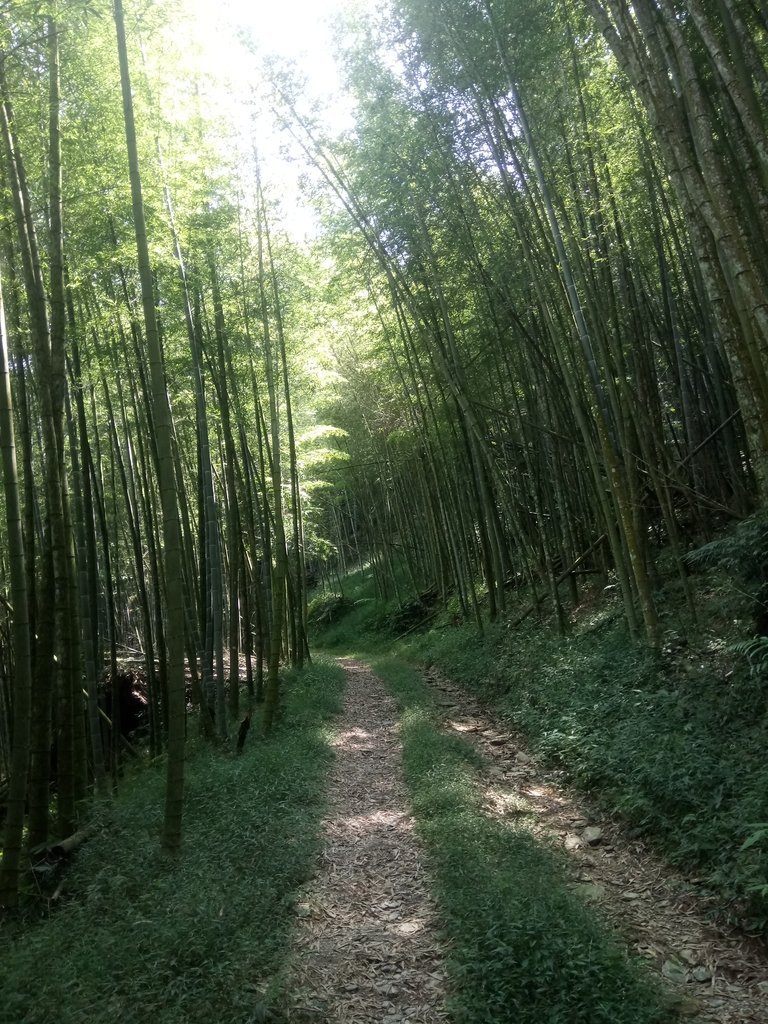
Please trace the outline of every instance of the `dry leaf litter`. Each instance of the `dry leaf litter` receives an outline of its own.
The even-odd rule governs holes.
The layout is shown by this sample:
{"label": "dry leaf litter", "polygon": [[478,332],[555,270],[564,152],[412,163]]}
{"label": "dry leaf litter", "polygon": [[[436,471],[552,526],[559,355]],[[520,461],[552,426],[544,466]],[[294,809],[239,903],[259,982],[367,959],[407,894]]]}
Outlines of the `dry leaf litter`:
{"label": "dry leaf litter", "polygon": [[329,784],[329,812],[324,824],[324,848],[317,876],[303,889],[296,908],[298,918],[293,973],[293,1003],[289,1019],[296,1022],[333,1022],[337,1024],[436,1024],[450,1020],[444,1008],[446,984],[436,926],[435,909],[430,899],[423,851],[415,835],[402,776],[396,706],[381,682],[365,664],[342,658],[348,677],[345,704],[335,741],[336,756]]}
{"label": "dry leaf litter", "polygon": [[711,921],[717,906],[713,898],[691,890],[696,880],[676,873],[641,842],[627,836],[619,825],[555,782],[515,736],[495,722],[477,702],[432,669],[426,678],[442,695],[439,702],[446,727],[467,737],[487,756],[490,766],[483,777],[484,805],[489,814],[510,818],[565,849],[572,860],[572,886],[583,899],[597,906],[603,918],[631,950],[641,955],[676,993],[680,1015],[709,1024],[768,1024],[768,966],[765,950],[735,929],[718,927]]}

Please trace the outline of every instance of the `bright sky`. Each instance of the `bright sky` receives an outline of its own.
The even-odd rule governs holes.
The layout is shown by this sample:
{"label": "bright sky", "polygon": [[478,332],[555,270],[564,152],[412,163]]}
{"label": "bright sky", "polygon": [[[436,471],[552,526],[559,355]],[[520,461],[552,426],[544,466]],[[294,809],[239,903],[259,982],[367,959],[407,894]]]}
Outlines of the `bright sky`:
{"label": "bright sky", "polygon": [[319,91],[331,90],[338,86],[331,51],[331,20],[345,5],[343,0],[224,0],[224,5],[233,21],[249,28],[255,41],[264,51],[277,53],[296,60]]}
{"label": "bright sky", "polygon": [[[200,44],[214,74],[226,76],[230,91],[228,102],[236,106],[241,95],[247,95],[257,77],[258,58],[236,41],[238,35],[246,35],[259,55],[273,55],[294,62],[299,72],[307,81],[308,98],[319,100],[326,110],[328,125],[338,130],[348,123],[349,113],[339,95],[339,80],[333,61],[332,18],[351,4],[364,5],[367,0],[184,0],[199,25]],[[279,140],[274,138],[271,125],[265,122],[258,130],[260,156],[265,164],[265,177],[273,182],[277,175],[284,187],[293,232],[300,235],[312,232],[311,217],[295,208],[296,177],[302,168],[276,165],[279,160]]]}
{"label": "bright sky", "polygon": [[199,25],[200,43],[215,72],[231,77],[235,83],[253,78],[255,63],[254,55],[237,42],[238,36],[246,38],[259,56],[274,56],[294,62],[300,74],[307,79],[308,89],[314,98],[330,102],[339,89],[339,79],[334,65],[332,37],[332,19],[344,10],[354,6],[366,6],[366,0],[184,0]]}

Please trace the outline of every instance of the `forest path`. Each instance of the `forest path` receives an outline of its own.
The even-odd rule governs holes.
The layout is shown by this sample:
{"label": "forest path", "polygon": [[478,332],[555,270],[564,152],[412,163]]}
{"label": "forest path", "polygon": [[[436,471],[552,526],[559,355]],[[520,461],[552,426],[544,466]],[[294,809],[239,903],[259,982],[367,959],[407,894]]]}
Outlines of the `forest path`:
{"label": "forest path", "polygon": [[329,782],[329,810],[324,822],[325,843],[318,875],[303,888],[297,908],[298,920],[293,971],[291,1021],[342,1024],[436,1024],[450,1020],[443,1007],[446,985],[435,922],[435,910],[429,896],[423,851],[415,835],[401,770],[401,746],[397,731],[397,708],[381,682],[365,664],[351,659],[339,659],[348,674],[345,702],[334,743],[336,755]]}
{"label": "forest path", "polygon": [[737,931],[715,927],[710,919],[717,903],[693,891],[692,879],[676,873],[642,843],[627,836],[620,826],[576,795],[557,785],[552,772],[540,768],[518,738],[500,725],[489,710],[432,669],[424,676],[437,693],[443,727],[465,736],[482,752],[490,766],[480,779],[487,813],[498,816],[521,816],[535,834],[562,847],[571,856],[572,886],[585,901],[596,903],[601,916],[627,946],[642,957],[677,991],[682,1016],[710,1024],[765,1024],[768,1019],[768,965],[764,951]]}

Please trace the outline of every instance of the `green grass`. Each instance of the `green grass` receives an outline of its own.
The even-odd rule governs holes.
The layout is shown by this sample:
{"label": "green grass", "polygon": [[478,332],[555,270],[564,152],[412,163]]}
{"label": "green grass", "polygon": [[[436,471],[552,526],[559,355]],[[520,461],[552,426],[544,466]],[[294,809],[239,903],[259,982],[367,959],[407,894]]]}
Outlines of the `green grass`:
{"label": "green grass", "polygon": [[292,891],[309,877],[318,848],[326,772],[332,756],[329,744],[332,716],[339,710],[344,674],[335,666],[316,664],[308,670],[286,677],[284,714],[274,735],[267,742],[250,737],[240,758],[197,744],[188,763],[183,858],[169,865],[157,850],[164,782],[161,767],[143,769],[129,779],[103,831],[80,851],[66,881],[66,904],[36,924],[4,925],[0,998],[0,1024],[145,1024],[242,1024],[276,1018],[269,1010],[280,999],[281,967],[285,959],[292,921]]}
{"label": "green grass", "polygon": [[427,848],[449,952],[448,969],[453,985],[452,1009],[457,1024],[655,1024],[670,1019],[670,1011],[654,985],[637,964],[628,960],[589,908],[568,888],[563,860],[557,852],[533,838],[525,828],[489,818],[482,811],[474,781],[480,757],[464,738],[442,733],[435,725],[433,699],[418,675],[398,659],[377,661],[375,667],[400,702],[403,714],[404,769],[419,830]]}

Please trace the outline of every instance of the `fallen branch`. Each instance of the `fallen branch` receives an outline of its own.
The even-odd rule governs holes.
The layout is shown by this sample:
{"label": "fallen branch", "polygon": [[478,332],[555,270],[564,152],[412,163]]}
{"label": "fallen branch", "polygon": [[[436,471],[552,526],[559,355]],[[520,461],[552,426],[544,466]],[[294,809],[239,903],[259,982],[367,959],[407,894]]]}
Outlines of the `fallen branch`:
{"label": "fallen branch", "polygon": [[[119,734],[119,738],[122,743],[130,754],[137,759],[141,759],[141,756],[138,750],[121,734]],[[104,719],[113,735],[115,731],[113,722],[102,708],[98,706],[98,714]],[[89,693],[83,688],[82,691],[83,695],[87,698]]]}
{"label": "fallen branch", "polygon": [[91,823],[58,843],[47,848],[46,853],[49,858],[61,860],[66,859],[80,846],[95,833],[97,827],[96,823]]}
{"label": "fallen branch", "polygon": [[681,460],[680,465],[682,467],[693,458],[707,445],[727,426],[737,417],[741,415],[741,410],[737,409],[690,452],[686,457]]}
{"label": "fallen branch", "polygon": [[408,628],[405,632],[399,635],[396,639],[398,641],[409,635],[409,634],[422,626],[437,616],[441,609],[439,608],[434,610],[425,617],[421,619]]}
{"label": "fallen branch", "polygon": [[[557,587],[569,577],[577,568],[608,536],[604,533],[599,536],[573,563],[556,578],[555,585]],[[523,622],[539,605],[540,601],[531,604],[525,611],[509,624],[510,628],[514,628]],[[547,592],[540,600],[544,601],[550,596]]]}

